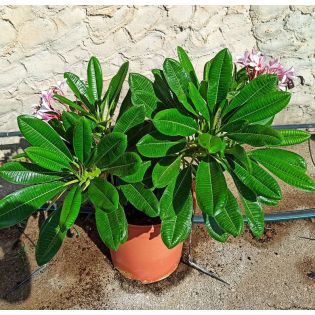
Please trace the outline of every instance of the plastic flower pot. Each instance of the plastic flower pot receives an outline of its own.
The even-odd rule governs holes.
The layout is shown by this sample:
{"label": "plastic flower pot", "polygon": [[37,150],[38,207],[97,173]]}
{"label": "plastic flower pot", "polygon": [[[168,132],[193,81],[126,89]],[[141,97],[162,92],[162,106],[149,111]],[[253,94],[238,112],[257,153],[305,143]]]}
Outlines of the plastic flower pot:
{"label": "plastic flower pot", "polygon": [[148,225],[144,226],[128,224],[128,240],[115,251],[111,250],[111,255],[114,266],[117,269],[127,278],[140,281],[145,284],[159,281],[166,278],[174,272],[179,264],[182,253],[183,242],[171,249],[168,249],[162,241],[160,230],[161,230],[161,225]]}

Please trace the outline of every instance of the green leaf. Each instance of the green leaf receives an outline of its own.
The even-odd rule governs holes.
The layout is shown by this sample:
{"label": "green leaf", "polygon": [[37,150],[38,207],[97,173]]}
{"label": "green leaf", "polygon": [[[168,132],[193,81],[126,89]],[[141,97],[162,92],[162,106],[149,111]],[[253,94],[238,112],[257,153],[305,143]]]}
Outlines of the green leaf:
{"label": "green leaf", "polygon": [[120,156],[114,163],[110,164],[104,168],[104,172],[105,171],[113,175],[120,176],[126,176],[134,174],[138,169],[141,163],[141,159],[138,154],[137,154],[133,152],[127,152]]}
{"label": "green leaf", "polygon": [[283,161],[291,166],[301,168],[301,170],[305,172],[307,169],[307,164],[304,158],[298,154],[291,151],[289,151],[282,149],[270,148],[266,148],[264,149],[260,149],[249,151],[248,154],[255,159],[261,157],[262,157],[262,159],[274,160],[279,162]]}
{"label": "green leaf", "polygon": [[247,153],[243,147],[237,144],[232,147],[226,150],[225,149],[225,154],[227,154],[231,155],[243,166],[251,173],[252,169],[251,165],[251,161],[247,154]]}
{"label": "green leaf", "polygon": [[33,116],[25,115],[20,115],[18,118],[18,122],[19,128],[22,133],[27,141],[33,146],[49,149],[59,154],[64,157],[72,160],[72,156],[69,150],[63,141],[55,130],[50,126],[46,123],[39,119]]}
{"label": "green leaf", "polygon": [[251,232],[252,231],[253,235],[259,238],[263,235],[264,229],[264,214],[259,202],[252,202],[242,197],[242,201],[244,206],[246,215]]}
{"label": "green leaf", "polygon": [[62,114],[62,118],[63,124],[65,129],[68,130],[71,128],[75,127],[75,126],[79,121],[81,117],[77,114],[72,112],[68,112],[64,111]]}
{"label": "green leaf", "polygon": [[90,94],[92,94],[95,101],[96,100],[101,100],[102,96],[103,82],[103,78],[102,69],[99,60],[95,57],[94,56],[90,58],[88,65],[87,75],[88,79],[88,86],[90,90]]}
{"label": "green leaf", "polygon": [[150,117],[157,107],[158,98],[156,97],[152,82],[144,76],[136,73],[132,73],[129,77],[129,83],[132,95],[132,102],[134,106],[144,106],[146,117]]}
{"label": "green leaf", "polygon": [[258,196],[262,196],[268,198],[278,200],[282,200],[282,195],[281,190],[278,184],[273,177],[258,165],[254,162],[252,162],[252,173],[250,173],[241,165],[235,160],[233,162],[229,162],[232,168],[232,172],[236,175],[241,182],[251,190],[255,192]]}
{"label": "green leaf", "polygon": [[134,106],[124,112],[121,117],[117,121],[113,131],[115,132],[119,132],[124,133],[131,129],[132,128],[143,123],[145,119],[145,111],[144,106],[140,105],[141,106]]}
{"label": "green leaf", "polygon": [[120,188],[127,199],[135,208],[141,211],[150,217],[157,217],[159,214],[159,204],[157,199],[153,192],[145,187],[142,183],[135,183],[133,184],[129,184],[120,186]]}
{"label": "green leaf", "polygon": [[168,248],[172,248],[187,238],[191,231],[192,219],[192,210],[193,206],[192,202],[191,185],[191,168],[187,168],[182,170],[178,177],[167,186],[161,198],[160,203],[162,225],[161,226],[161,234],[163,241]]}
{"label": "green leaf", "polygon": [[34,212],[37,210],[47,202],[60,193],[66,188],[64,188],[65,182],[55,181],[57,182],[52,182],[40,184],[33,186],[27,187],[16,191],[8,195],[0,200],[0,229],[9,227],[19,223],[30,216]]}
{"label": "green leaf", "polygon": [[225,99],[230,88],[232,82],[232,78],[233,64],[231,55],[228,49],[225,48],[218,53],[213,59],[210,66],[209,75],[207,95],[208,105],[211,112],[214,112],[215,106]]}
{"label": "green leaf", "polygon": [[229,234],[224,231],[218,224],[213,216],[210,216],[204,213],[203,214],[204,220],[207,231],[210,236],[214,239],[218,241],[223,243],[226,242],[229,236]]}
{"label": "green leaf", "polygon": [[161,218],[162,220],[165,216],[170,215],[175,216],[181,211],[186,204],[187,200],[191,194],[192,184],[192,180],[191,167],[187,167],[182,169],[176,179],[175,177],[166,188],[160,200]]}
{"label": "green leaf", "polygon": [[172,106],[175,102],[171,93],[171,91],[169,87],[165,77],[163,71],[159,69],[153,69],[152,72],[154,76],[154,81],[153,86],[155,93],[155,94],[158,98],[163,104],[163,105],[168,107]]}
{"label": "green leaf", "polygon": [[209,81],[209,77],[211,64],[213,59],[212,59],[207,62],[206,63],[204,66],[203,75],[203,82],[207,83]]}
{"label": "green leaf", "polygon": [[311,134],[308,132],[302,130],[286,129],[282,129],[277,131],[282,135],[282,139],[280,143],[275,146],[290,146],[296,144],[302,143],[306,141],[310,138]]}
{"label": "green leaf", "polygon": [[257,98],[250,100],[232,115],[229,119],[229,123],[239,120],[246,120],[252,123],[261,121],[275,115],[287,106],[291,98],[291,94],[287,92],[278,91],[274,91]]}
{"label": "green leaf", "polygon": [[156,114],[153,120],[153,123],[157,130],[163,134],[171,136],[190,136],[198,132],[198,126],[194,119],[185,115],[181,114],[177,109],[168,109],[160,111]]}
{"label": "green leaf", "polygon": [[219,164],[213,159],[209,157],[206,161],[201,161],[198,167],[196,178],[196,195],[198,204],[201,210],[205,213],[211,216],[216,212],[223,208],[226,202],[227,196],[227,187],[223,172]]}
{"label": "green leaf", "polygon": [[236,108],[240,108],[248,102],[252,100],[256,100],[268,93],[272,91],[275,91],[278,83],[278,76],[271,74],[263,74],[252,80],[236,95],[224,111],[224,115]]}
{"label": "green leaf", "polygon": [[[311,191],[315,191],[315,184],[312,178],[311,178],[305,174],[305,168],[301,168],[300,164],[301,160],[295,156],[293,152],[283,150],[271,149],[270,150],[266,149],[267,150],[258,150],[251,152],[251,157],[252,157],[279,178],[288,184],[303,190],[313,192]],[[299,163],[299,165],[296,164]]]}
{"label": "green leaf", "polygon": [[60,210],[56,210],[58,211],[53,212],[44,223],[41,228],[38,241],[36,247],[35,253],[37,264],[40,266],[45,264],[49,262],[56,254],[60,248],[66,236],[67,230],[62,230],[59,224]]}
{"label": "green leaf", "polygon": [[195,107],[207,121],[210,121],[210,117],[209,110],[207,106],[206,102],[203,98],[198,90],[194,84],[190,82],[189,85],[189,96],[191,99]]}
{"label": "green leaf", "polygon": [[0,167],[0,177],[11,183],[15,184],[26,185],[44,183],[62,179],[62,174],[45,169],[38,166],[30,163],[18,162],[9,162]]}
{"label": "green leaf", "polygon": [[71,160],[68,159],[61,156],[57,153],[51,150],[43,148],[37,147],[29,147],[25,149],[25,151],[28,157],[35,163],[41,167],[53,171],[61,172],[62,171],[71,170],[71,165],[70,167]]}
{"label": "green leaf", "polygon": [[82,101],[89,109],[93,110],[92,104],[94,104],[94,101],[88,90],[88,89],[85,84],[78,76],[74,74],[69,72],[65,72],[64,74],[64,78],[65,78],[68,85],[78,99]]}
{"label": "green leaf", "polygon": [[113,250],[117,250],[120,245],[127,240],[128,234],[128,225],[123,208],[119,204],[118,208],[109,212],[106,212],[99,208],[96,208],[95,214],[96,224],[97,229],[101,239],[107,247]]}
{"label": "green leaf", "polygon": [[120,68],[117,73],[112,79],[106,92],[102,102],[103,105],[101,109],[104,110],[104,105],[108,105],[110,110],[110,114],[111,116],[114,112],[117,105],[118,101],[122,88],[124,82],[127,74],[129,66],[129,62],[127,60]]}
{"label": "green leaf", "polygon": [[[66,104],[67,105],[71,108],[79,111],[85,114],[89,114],[88,113],[83,107],[72,101],[63,96],[58,94],[54,94],[53,98],[57,100],[62,104]],[[62,114],[63,115],[65,113],[69,113],[64,111]]]}
{"label": "green leaf", "polygon": [[118,192],[114,186],[106,180],[101,178],[95,178],[91,183],[88,190],[88,195],[91,201],[94,205],[96,208],[100,208],[104,210],[109,212],[117,209],[119,201],[119,196]]}
{"label": "green leaf", "polygon": [[220,207],[214,214],[216,221],[220,226],[223,230],[235,237],[241,235],[243,231],[244,225],[244,221],[237,201],[234,196],[228,188],[227,191],[227,196],[226,203],[224,207]]}
{"label": "green leaf", "polygon": [[197,77],[193,66],[185,50],[181,47],[177,47],[177,52],[180,63],[186,72],[190,77],[191,80],[196,87],[199,87],[199,82]]}
{"label": "green leaf", "polygon": [[117,132],[113,132],[108,134],[101,138],[99,143],[96,148],[96,151],[94,161],[95,164],[99,164],[103,167],[112,163],[118,159],[125,151],[127,147],[127,136],[121,133]]}
{"label": "green leaf", "polygon": [[164,73],[169,86],[178,98],[178,99],[185,98],[188,93],[188,84],[189,86],[190,79],[187,74],[182,65],[177,61],[173,59],[167,58],[166,58],[163,65]]}
{"label": "green leaf", "polygon": [[75,153],[78,158],[82,163],[87,161],[90,156],[91,152],[92,142],[92,131],[90,123],[85,117],[82,117],[78,122],[74,129],[73,141],[73,145]]}
{"label": "green leaf", "polygon": [[226,145],[224,141],[220,138],[216,136],[213,136],[207,133],[203,133],[205,134],[200,134],[198,137],[198,141],[199,145],[206,149],[207,149],[210,154],[214,154],[215,153],[224,151]]}
{"label": "green leaf", "polygon": [[151,161],[146,161],[141,163],[138,169],[134,174],[126,176],[121,176],[121,179],[126,182],[129,183],[134,183],[141,182],[143,179],[146,172],[150,166],[151,165]]}
{"label": "green leaf", "polygon": [[260,125],[248,125],[238,132],[234,132],[228,133],[228,137],[233,140],[237,141],[240,143],[245,143],[257,147],[262,146],[277,145],[281,143],[282,139],[282,135],[277,131],[269,127]]}
{"label": "green leaf", "polygon": [[61,211],[59,222],[60,227],[64,230],[70,229],[73,225],[80,212],[81,203],[82,199],[81,190],[80,186],[76,185],[78,186],[73,186],[71,190],[68,193],[63,202],[62,210]]}
{"label": "green leaf", "polygon": [[153,132],[142,137],[137,144],[137,148],[140,153],[144,156],[149,157],[163,157],[170,154],[175,153],[181,150],[185,147],[186,143],[186,139],[178,137],[168,137],[157,132]]}
{"label": "green leaf", "polygon": [[153,170],[152,175],[153,183],[156,188],[162,188],[168,185],[172,180],[178,176],[180,170],[180,166],[181,158],[177,156],[169,156],[171,157],[166,157],[158,161]]}

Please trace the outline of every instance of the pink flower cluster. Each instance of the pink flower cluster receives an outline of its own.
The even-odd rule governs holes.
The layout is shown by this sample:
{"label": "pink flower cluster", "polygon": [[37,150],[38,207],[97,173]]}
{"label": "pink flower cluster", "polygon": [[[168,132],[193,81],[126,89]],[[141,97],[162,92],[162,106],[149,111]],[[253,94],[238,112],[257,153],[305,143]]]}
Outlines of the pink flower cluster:
{"label": "pink flower cluster", "polygon": [[286,70],[282,65],[279,58],[274,58],[270,59],[268,64],[266,63],[266,59],[262,52],[257,50],[253,49],[251,53],[245,50],[245,54],[237,59],[237,63],[241,64],[246,67],[247,72],[250,80],[251,80],[262,74],[274,74],[278,76],[279,80],[279,87],[282,91],[292,87],[295,76],[295,72],[293,66]]}
{"label": "pink flower cluster", "polygon": [[42,91],[41,94],[40,102],[38,105],[34,105],[33,108],[35,108],[35,112],[33,113],[36,117],[41,119],[45,121],[48,121],[52,119],[58,119],[58,121],[61,117],[62,112],[54,106],[56,106],[58,102],[53,97],[54,94],[58,94],[64,96],[66,92],[66,86],[65,82],[58,81],[56,85],[51,87],[50,89],[46,91]]}

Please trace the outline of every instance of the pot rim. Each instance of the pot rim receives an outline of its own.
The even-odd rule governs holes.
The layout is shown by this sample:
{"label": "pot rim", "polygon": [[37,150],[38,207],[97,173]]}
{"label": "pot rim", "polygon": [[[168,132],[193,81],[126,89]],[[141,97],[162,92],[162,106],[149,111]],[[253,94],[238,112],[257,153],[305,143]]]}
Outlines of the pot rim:
{"label": "pot rim", "polygon": [[153,227],[157,228],[161,227],[161,222],[160,224],[156,224],[140,225],[127,223],[129,224],[127,225],[133,228],[148,228]]}

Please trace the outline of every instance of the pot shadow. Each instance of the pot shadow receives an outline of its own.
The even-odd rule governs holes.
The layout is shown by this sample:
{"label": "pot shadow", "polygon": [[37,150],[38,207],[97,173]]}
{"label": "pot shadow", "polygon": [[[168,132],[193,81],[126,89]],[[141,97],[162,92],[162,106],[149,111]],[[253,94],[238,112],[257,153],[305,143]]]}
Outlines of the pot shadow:
{"label": "pot shadow", "polygon": [[26,225],[26,223],[6,229],[0,230],[0,270],[1,274],[0,289],[0,299],[1,299],[13,304],[26,300],[29,296],[31,292],[31,281],[25,281],[25,279],[29,279],[31,274],[31,269],[29,260],[26,253],[30,250],[30,246],[33,246],[32,241],[27,235],[23,235],[30,241],[28,245],[21,240],[21,237],[24,232]]}

